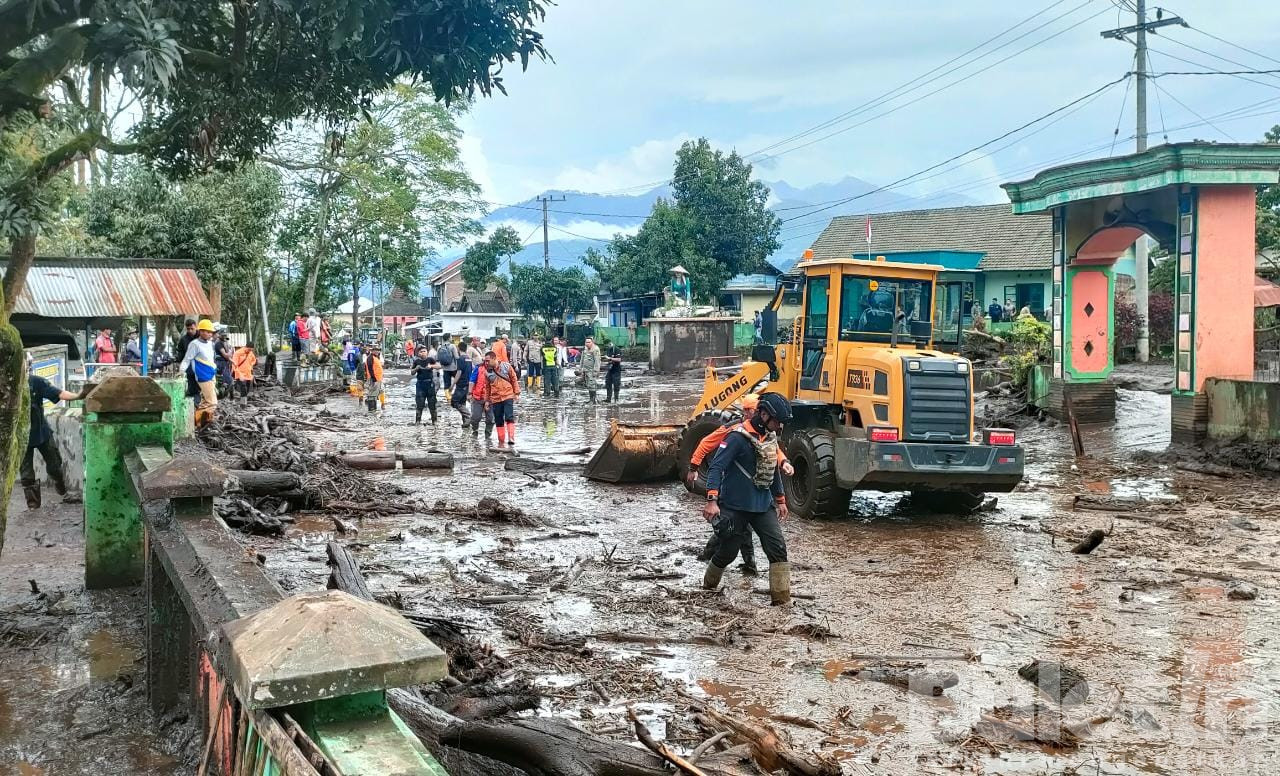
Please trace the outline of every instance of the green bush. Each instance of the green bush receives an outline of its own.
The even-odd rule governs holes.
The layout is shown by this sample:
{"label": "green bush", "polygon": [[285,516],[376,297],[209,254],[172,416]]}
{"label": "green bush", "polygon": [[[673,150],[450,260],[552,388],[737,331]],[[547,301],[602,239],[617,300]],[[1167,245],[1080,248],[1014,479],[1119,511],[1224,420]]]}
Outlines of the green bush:
{"label": "green bush", "polygon": [[1000,358],[1001,366],[1012,373],[1012,380],[1015,386],[1026,386],[1030,373],[1037,363],[1047,362],[1051,354],[1051,328],[1048,323],[1041,322],[1030,316],[1018,317],[1013,323],[1006,339],[1007,345],[1004,355]]}
{"label": "green bush", "polygon": [[650,357],[650,350],[648,345],[639,345],[632,347],[623,347],[623,354],[624,361],[648,362]]}

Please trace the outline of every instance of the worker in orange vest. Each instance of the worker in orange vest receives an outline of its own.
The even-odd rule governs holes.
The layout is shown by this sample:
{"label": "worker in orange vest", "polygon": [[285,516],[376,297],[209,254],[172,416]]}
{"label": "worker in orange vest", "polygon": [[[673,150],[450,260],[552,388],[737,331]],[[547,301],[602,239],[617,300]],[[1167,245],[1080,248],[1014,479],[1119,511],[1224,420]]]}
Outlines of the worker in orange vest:
{"label": "worker in orange vest", "polygon": [[[689,471],[686,476],[686,483],[691,491],[696,485],[699,471],[704,460],[716,450],[728,434],[741,424],[738,420],[724,424],[704,437],[690,457]],[[742,545],[741,554],[744,572],[757,573],[754,556],[754,543],[749,536]],[[715,553],[721,542],[720,534],[714,530],[704,549],[698,556],[699,561],[708,561]],[[753,393],[744,397],[740,402],[744,416],[749,417],[753,415],[758,405],[758,395]],[[777,461],[784,474],[788,476],[794,474],[794,469],[779,445],[777,451]]]}
{"label": "worker in orange vest", "polygon": [[385,407],[385,396],[383,392],[383,366],[380,354],[380,347],[376,345],[371,345],[365,362],[366,370],[365,401],[369,412],[376,412],[380,406]]}
{"label": "worker in orange vest", "polygon": [[234,386],[239,394],[242,403],[247,403],[247,397],[251,392],[254,380],[253,371],[257,363],[257,358],[252,341],[234,351],[232,362],[232,369]]}

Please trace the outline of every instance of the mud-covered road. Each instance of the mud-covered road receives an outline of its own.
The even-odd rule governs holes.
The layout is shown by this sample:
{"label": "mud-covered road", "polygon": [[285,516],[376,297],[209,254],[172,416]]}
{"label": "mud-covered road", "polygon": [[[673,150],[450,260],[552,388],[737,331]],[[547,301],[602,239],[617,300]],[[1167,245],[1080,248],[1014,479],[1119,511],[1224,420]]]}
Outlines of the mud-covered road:
{"label": "mud-covered road", "polygon": [[[1133,460],[1135,452],[1168,443],[1168,396],[1122,390],[1116,427],[1087,432],[1088,461],[1074,462],[1063,428],[1033,423],[1021,432],[1029,465],[1027,483],[992,510],[970,518],[921,514],[897,496],[857,495],[847,520],[786,523],[796,602],[790,609],[769,608],[764,579],[731,571],[721,593],[699,590],[702,565],[692,556],[708,536],[698,501],[676,483],[609,487],[583,479],[573,450],[600,444],[612,418],[634,422],[681,422],[699,390],[697,382],[629,374],[622,406],[588,405],[581,391],[569,388],[559,402],[526,395],[517,406],[520,457],[565,464],[522,475],[458,427],[457,416],[442,405],[440,425],[414,427],[408,384],[391,385],[386,417],[373,418],[345,396],[327,404],[359,433],[314,435],[323,448],[447,449],[460,457],[453,474],[386,473],[427,500],[467,505],[492,495],[546,522],[537,528],[428,514],[362,520],[350,543],[375,589],[399,592],[409,608],[465,621],[549,696],[540,713],[563,715],[595,731],[627,738],[625,708],[634,704],[655,732],[690,747],[702,737],[683,715],[678,690],[709,697],[740,713],[770,720],[807,748],[832,752],[853,772],[1119,773],[1274,773],[1280,710],[1275,677],[1279,523],[1275,480],[1206,477]],[[300,519],[284,540],[245,539],[268,557],[266,568],[289,591],[320,587],[328,577],[323,544],[335,537],[332,521],[318,516]],[[1083,703],[1060,708],[1016,672],[1035,659],[1059,661],[1085,675],[1091,692]],[[848,670],[886,665],[954,671],[960,683],[936,698],[845,675]],[[1072,510],[1077,494],[1143,500],[1125,511]],[[1109,533],[1091,555],[1071,555],[1070,547],[1096,527]],[[587,650],[547,649],[548,640],[587,635]],[[1257,587],[1254,601],[1229,598],[1235,579]],[[778,715],[806,717],[813,728],[777,722]],[[480,598],[515,595],[529,600],[478,604]],[[1041,741],[1018,742],[1018,729]],[[573,579],[575,559],[586,569]]]}
{"label": "mud-covered road", "polygon": [[[339,534],[327,514],[298,515],[283,539],[238,535],[287,592],[321,588],[328,579],[325,542],[337,540],[353,551],[375,592],[398,594],[406,609],[458,620],[514,664],[511,680],[528,680],[546,697],[537,713],[562,716],[596,733],[630,741],[625,709],[633,706],[654,733],[688,749],[705,737],[689,719],[686,693],[771,724],[805,750],[829,752],[851,773],[1259,774],[1280,772],[1277,766],[1280,548],[1280,481],[1246,476],[1214,477],[1137,459],[1168,444],[1168,396],[1121,390],[1117,426],[1086,431],[1086,460],[1075,462],[1063,427],[1032,422],[1020,431],[1029,466],[1027,483],[983,514],[961,517],[919,513],[895,495],[859,495],[845,520],[786,522],[796,600],[790,608],[770,608],[763,579],[731,570],[721,592],[703,592],[695,553],[708,538],[699,503],[676,482],[610,487],[581,478],[582,450],[602,443],[612,418],[635,422],[681,422],[699,391],[699,380],[650,377],[630,370],[621,406],[587,405],[582,391],[569,387],[559,402],[526,395],[518,405],[519,456],[549,464],[524,474],[503,467],[510,456],[485,450],[442,401],[440,425],[414,427],[411,395],[403,373],[391,375],[386,416],[369,416],[351,397],[332,397],[324,408],[353,432],[306,431],[324,449],[445,449],[459,458],[452,474],[380,473],[431,505],[443,500],[463,509],[347,520],[359,533]],[[38,618],[22,631],[0,629],[0,763],[29,763],[20,773],[186,773],[173,733],[120,734],[119,721],[146,717],[135,600],[74,591],[74,582],[38,569],[74,547],[74,507],[51,516],[27,515],[10,525],[0,598],[14,612],[50,610],[47,641],[40,643]],[[1088,680],[1083,702],[1061,705],[1017,673],[1033,660],[1061,662]],[[903,669],[955,673],[959,683],[934,698],[853,674],[862,669]],[[536,525],[477,519],[464,512],[485,495],[526,511]],[[33,605],[24,588],[27,578],[51,579],[70,592],[64,604]],[[1108,533],[1091,555],[1072,555],[1071,548],[1095,528]]]}

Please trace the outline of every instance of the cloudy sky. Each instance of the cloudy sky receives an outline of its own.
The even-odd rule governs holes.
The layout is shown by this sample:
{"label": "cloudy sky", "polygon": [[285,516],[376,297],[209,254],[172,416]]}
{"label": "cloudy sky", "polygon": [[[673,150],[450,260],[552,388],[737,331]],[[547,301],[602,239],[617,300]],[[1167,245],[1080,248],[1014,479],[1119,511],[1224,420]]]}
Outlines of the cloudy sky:
{"label": "cloudy sky", "polygon": [[[878,184],[890,183],[984,143],[1118,79],[1133,67],[1133,46],[1099,37],[1100,30],[1134,23],[1122,0],[983,0],[963,3],[932,0],[896,3],[824,0],[559,0],[541,26],[554,61],[506,72],[508,94],[479,102],[465,121],[467,160],[491,201],[510,204],[550,188],[634,194],[669,177],[674,149],[684,140],[702,135],[751,157],[760,178],[807,186],[853,176]],[[1004,201],[997,183],[1027,176],[1048,162],[1107,155],[1119,123],[1115,154],[1133,149],[1134,93],[1123,81],[1053,117],[903,185],[899,190],[914,197],[956,192],[980,201]],[[1258,0],[1174,0],[1164,14],[1185,16],[1193,29],[1170,27],[1151,41],[1153,72],[1280,69],[1280,4]],[[1280,120],[1280,73],[1237,76],[1166,76],[1150,92],[1151,141],[1194,139],[1252,141]],[[788,139],[843,116],[825,129]]]}

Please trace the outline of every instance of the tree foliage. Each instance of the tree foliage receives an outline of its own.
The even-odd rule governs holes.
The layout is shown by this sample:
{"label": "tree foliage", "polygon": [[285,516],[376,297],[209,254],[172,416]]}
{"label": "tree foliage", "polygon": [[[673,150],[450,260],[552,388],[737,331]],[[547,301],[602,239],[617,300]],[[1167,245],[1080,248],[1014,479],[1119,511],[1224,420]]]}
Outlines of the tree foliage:
{"label": "tree foliage", "polygon": [[502,259],[518,252],[523,246],[519,234],[510,226],[500,226],[489,237],[475,241],[466,251],[462,267],[462,275],[467,289],[477,291],[486,290],[490,284],[497,280],[499,266]]}
{"label": "tree foliage", "polygon": [[511,291],[514,303],[520,311],[528,315],[538,315],[549,323],[556,320],[563,320],[564,312],[575,312],[591,306],[597,284],[581,268],[573,267],[563,269],[547,268],[536,265],[514,265],[512,269]]}
{"label": "tree foliage", "polygon": [[[304,267],[305,284],[301,306],[307,309],[316,303],[317,283],[322,274],[332,277],[335,266],[345,266],[343,256],[334,253],[338,228],[351,225],[334,214],[367,192],[386,191],[399,180],[404,189],[402,202],[413,207],[413,220],[425,260],[431,256],[425,246],[456,243],[480,229],[473,216],[482,210],[479,187],[467,172],[461,158],[457,118],[465,104],[448,108],[436,103],[425,87],[400,84],[378,96],[363,117],[325,127],[313,124],[293,129],[271,148],[264,160],[284,170],[299,201],[281,235],[280,248]],[[384,228],[365,231],[396,231],[404,225],[404,214],[365,206],[366,212],[388,218]],[[416,291],[418,280],[403,273],[394,284],[408,291]],[[331,296],[332,284],[319,295],[322,304]]]}
{"label": "tree foliage", "polygon": [[267,263],[273,228],[283,197],[279,173],[261,165],[247,165],[235,171],[216,172],[175,185],[156,172],[137,164],[129,164],[113,182],[90,189],[81,208],[91,252],[127,257],[191,260],[202,280],[226,284],[251,282]]}
{"label": "tree foliage", "polygon": [[752,167],[735,152],[727,154],[714,149],[705,138],[684,143],[677,153],[674,168],[672,198],[658,200],[636,236],[615,238],[604,252],[589,250],[583,260],[617,291],[650,292],[662,287],[669,277],[669,270],[679,263],[690,272],[695,298],[714,299],[726,280],[736,274],[762,269],[767,257],[779,247],[780,220],[766,207],[770,192],[764,184],[751,180]]}
{"label": "tree foliage", "polygon": [[[1258,250],[1269,249],[1280,249],[1280,185],[1272,185],[1259,189],[1257,197],[1257,213],[1256,238]],[[1280,143],[1280,125],[1276,125],[1265,134],[1264,141],[1268,143]]]}

